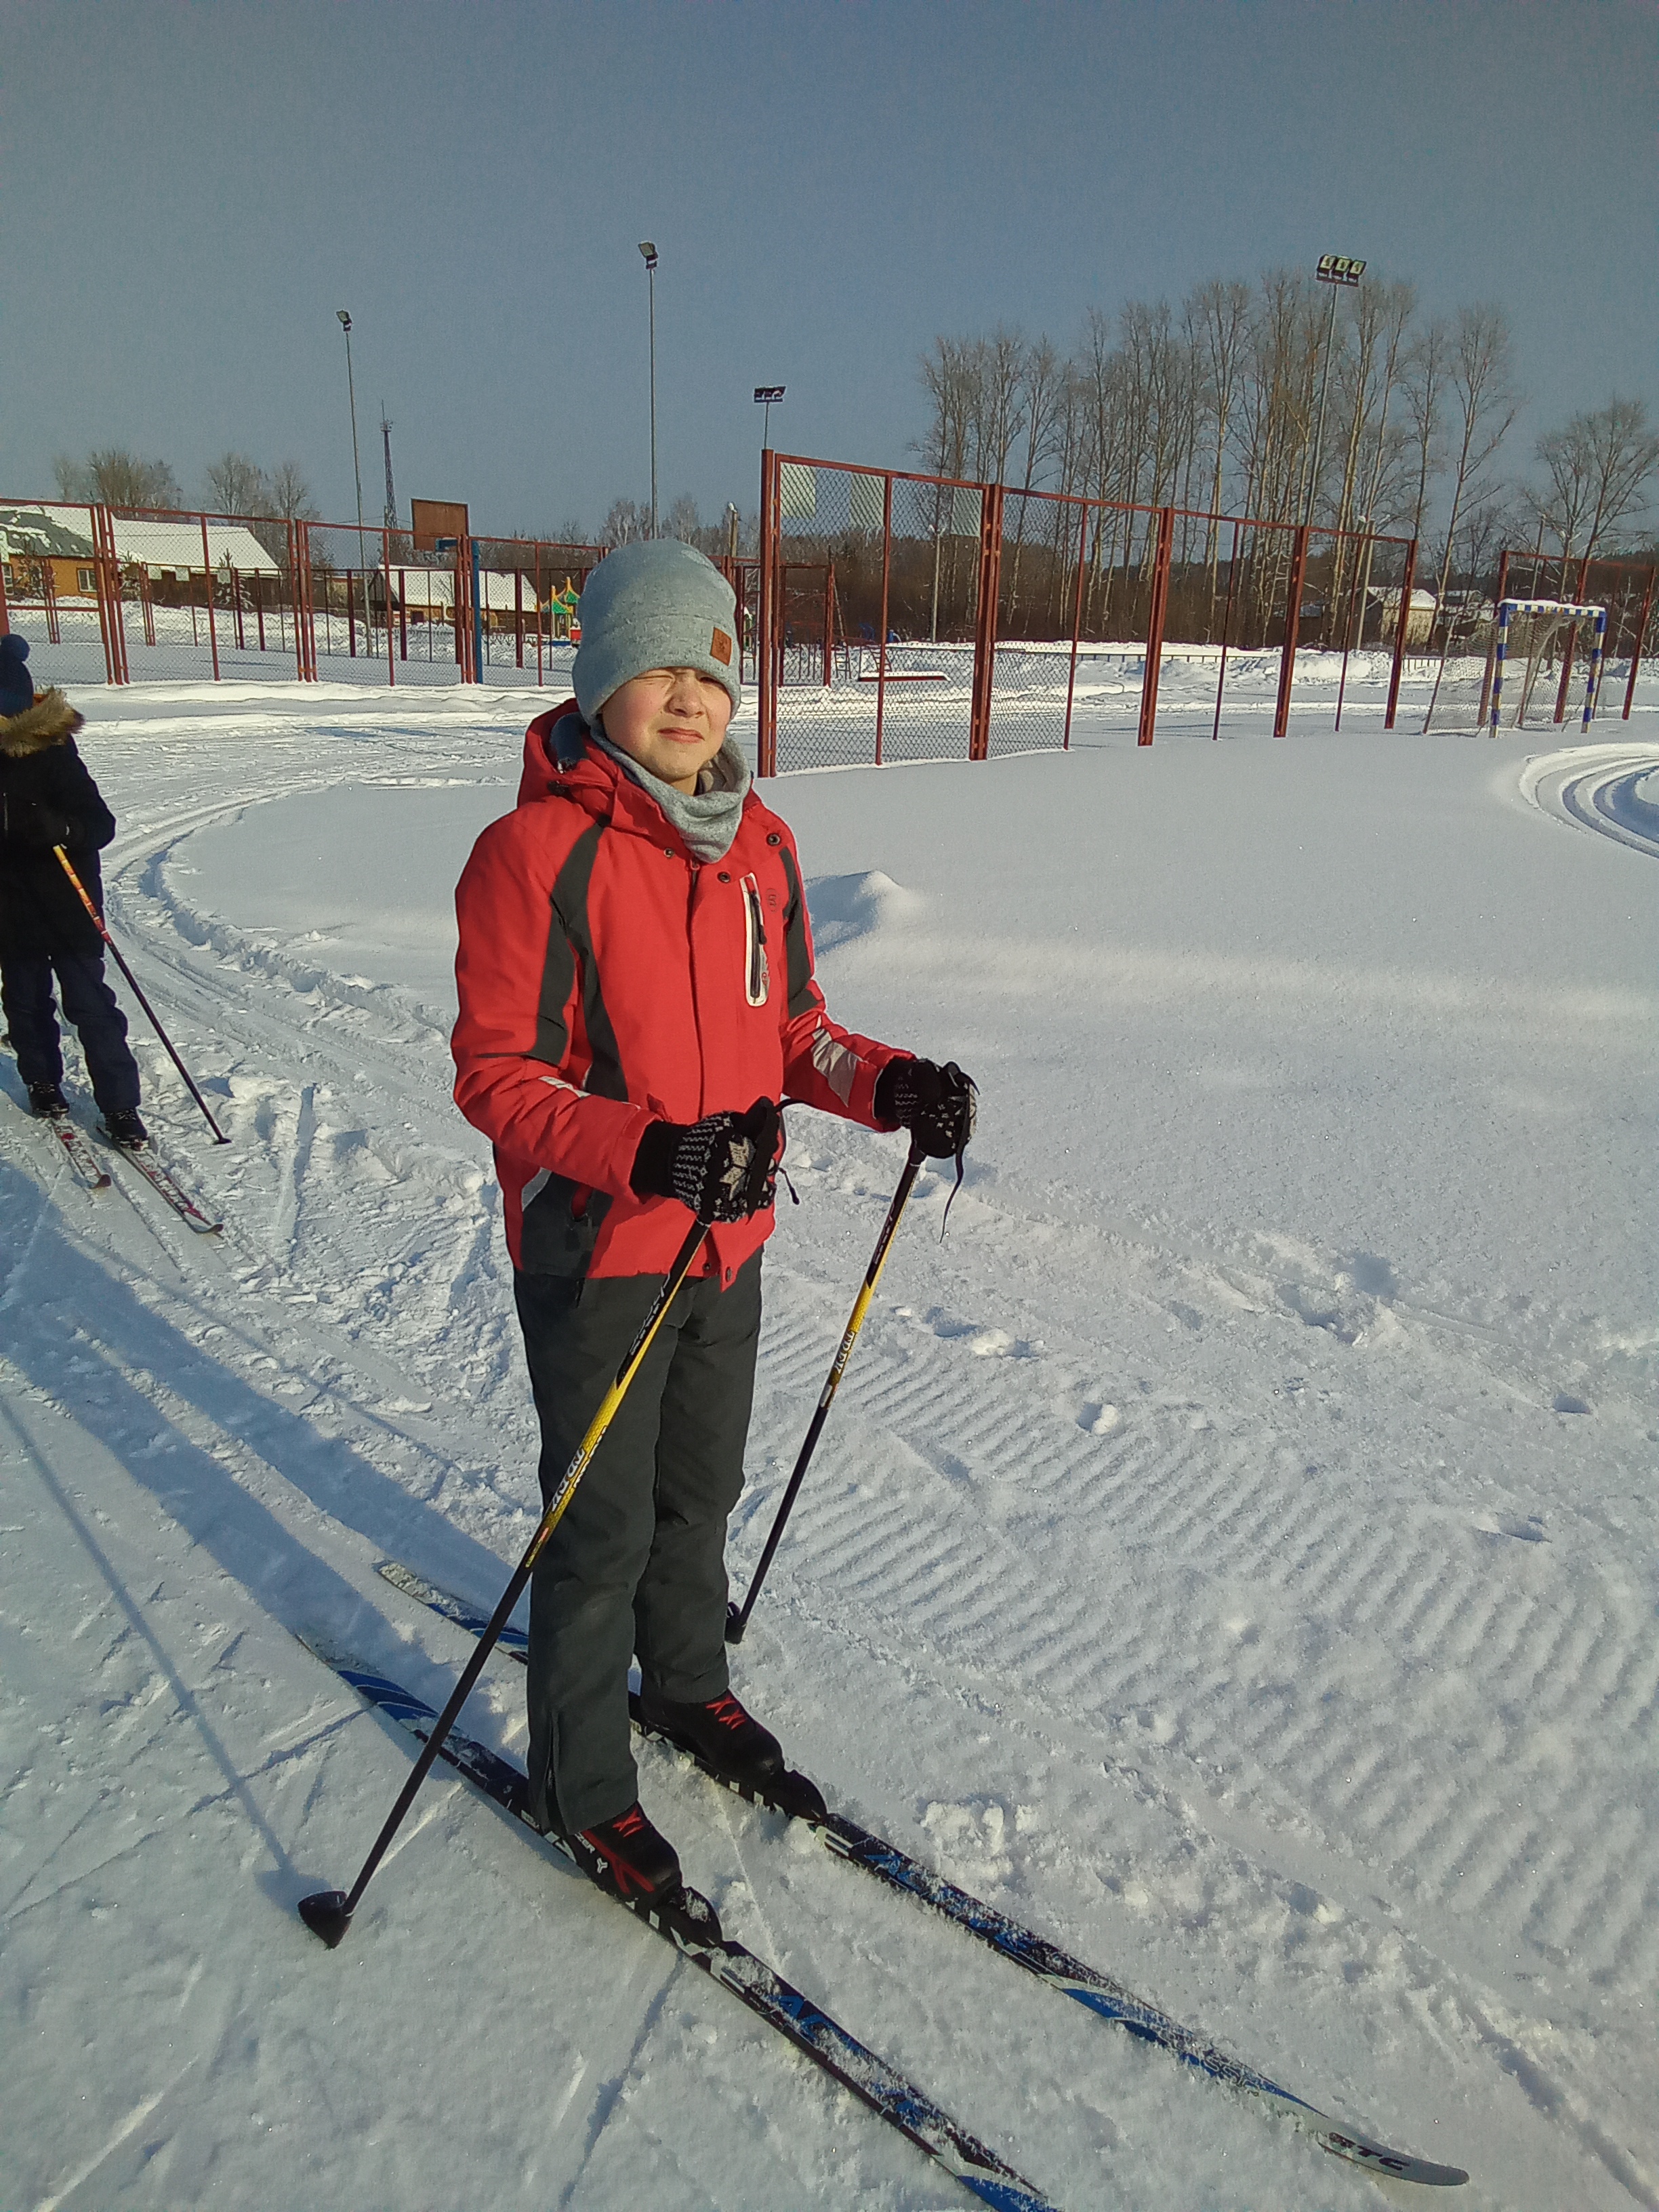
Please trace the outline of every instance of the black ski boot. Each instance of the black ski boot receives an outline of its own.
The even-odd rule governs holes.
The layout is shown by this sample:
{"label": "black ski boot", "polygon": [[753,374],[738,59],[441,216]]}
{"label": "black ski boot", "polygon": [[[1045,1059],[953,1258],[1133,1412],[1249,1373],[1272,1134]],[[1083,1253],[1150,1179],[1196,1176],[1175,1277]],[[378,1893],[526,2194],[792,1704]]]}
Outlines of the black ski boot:
{"label": "black ski boot", "polygon": [[787,1768],[780,1742],[729,1691],[706,1703],[677,1703],[645,1692],[640,1699],[640,1713],[644,1724],[688,1752],[720,1780],[742,1794],[758,1798],[792,1814],[811,1819],[823,1818],[826,1809],[820,1792],[805,1777]]}
{"label": "black ski boot", "polygon": [[68,1105],[58,1082],[32,1084],[27,1090],[32,1112],[42,1117],[68,1114]]}
{"label": "black ski boot", "polygon": [[148,1141],[148,1131],[136,1109],[124,1109],[105,1113],[104,1120],[106,1133],[112,1142],[121,1148],[136,1150]]}
{"label": "black ski boot", "polygon": [[647,1911],[659,1905],[672,1906],[679,1898],[684,1884],[674,1846],[653,1826],[637,1801],[620,1814],[568,1837],[568,1845],[579,1866],[599,1887],[630,1906]]}

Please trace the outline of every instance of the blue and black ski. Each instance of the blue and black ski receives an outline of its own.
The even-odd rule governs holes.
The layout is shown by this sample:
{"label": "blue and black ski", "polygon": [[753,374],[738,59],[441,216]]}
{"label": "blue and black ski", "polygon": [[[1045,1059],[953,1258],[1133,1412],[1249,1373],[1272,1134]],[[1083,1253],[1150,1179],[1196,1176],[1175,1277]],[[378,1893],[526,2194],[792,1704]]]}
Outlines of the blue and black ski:
{"label": "blue and black ski", "polygon": [[[1209,2042],[1148,2002],[990,1905],[963,1891],[894,1845],[834,1810],[817,1814],[786,1778],[775,1796],[745,1787],[736,1793],[804,1823],[835,1856],[930,1906],[981,1942],[1099,2017],[1170,2053],[1211,2079],[1255,2099],[1297,2126],[1322,2148],[1377,2175],[1426,2186],[1451,2187],[1468,2182],[1466,2171],[1395,2149],[1346,2125]],[[397,1588],[475,1637],[486,1626],[489,1615],[393,1561],[379,1570]],[[524,1631],[509,1624],[500,1638],[501,1648],[523,1663],[527,1642]],[[737,1787],[677,1743],[675,1750],[726,1788]],[[662,1735],[646,1722],[636,1698],[633,1702],[634,1724],[645,1734]]]}
{"label": "blue and black ski", "polygon": [[[1055,2207],[915,2087],[738,1942],[724,1937],[712,1905],[688,1886],[671,1918],[625,1905],[825,2072],[902,2134],[994,2212],[1055,2212]],[[542,1840],[527,1814],[527,1778],[519,1765],[452,1729],[439,1753],[478,1790]],[[367,1701],[423,1744],[437,1717],[434,1710],[400,1686],[312,1639],[304,1639],[312,1651]]]}

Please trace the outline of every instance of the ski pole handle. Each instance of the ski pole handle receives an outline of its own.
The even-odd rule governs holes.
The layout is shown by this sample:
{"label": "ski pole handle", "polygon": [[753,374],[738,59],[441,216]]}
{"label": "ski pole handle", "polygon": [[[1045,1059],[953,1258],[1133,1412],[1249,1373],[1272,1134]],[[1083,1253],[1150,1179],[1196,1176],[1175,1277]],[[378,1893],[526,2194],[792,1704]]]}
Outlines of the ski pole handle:
{"label": "ski pole handle", "polygon": [[750,1617],[793,1506],[872,1299],[900,1219],[926,1156],[913,1136],[908,1158],[793,1471],[743,1606],[728,1603],[725,1640],[735,1645],[742,1641]]}
{"label": "ski pole handle", "polygon": [[217,1142],[222,1144],[231,1141],[222,1132],[107,927],[105,919],[91,899],[62,843],[53,846],[53,852],[109,951],[112,954],[129,985],[211,1129]]}

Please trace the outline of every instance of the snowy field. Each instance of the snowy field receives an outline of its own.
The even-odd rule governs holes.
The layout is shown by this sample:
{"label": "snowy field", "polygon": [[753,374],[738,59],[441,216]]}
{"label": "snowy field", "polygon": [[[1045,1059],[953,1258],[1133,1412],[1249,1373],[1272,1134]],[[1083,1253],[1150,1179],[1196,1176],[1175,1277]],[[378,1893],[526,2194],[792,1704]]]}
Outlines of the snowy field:
{"label": "snowy field", "polygon": [[[1213,670],[1167,668],[1158,744],[1139,752],[1114,693],[1089,697],[1064,755],[791,776],[768,788],[801,841],[830,1004],[850,1025],[965,1064],[981,1081],[981,1125],[944,1243],[945,1178],[925,1175],[734,1679],[832,1801],[1332,2112],[1474,2177],[1444,2199],[1371,2181],[648,1749],[644,1796],[725,1923],[1072,2212],[1343,2212],[1389,2200],[1559,2212],[1659,2207],[1659,712],[1600,726],[1597,745],[1547,760],[1555,739],[1384,736],[1374,671],[1335,738],[1323,672],[1306,672],[1290,738],[1274,743],[1266,677],[1208,741]],[[135,1182],[88,1196],[21,1113],[15,1065],[0,1059],[0,1971],[6,2209],[266,2207],[331,2212],[857,2207],[927,2212],[970,2201],[915,2151],[445,1771],[428,1784],[338,1953],[325,1953],[294,1915],[301,1893],[349,1880],[409,1769],[409,1744],[302,1650],[291,1631],[320,1632],[441,1705],[470,1647],[375,1573],[392,1557],[488,1605],[534,1525],[534,1437],[488,1151],[449,1103],[453,881],[478,829],[511,803],[532,694],[258,685],[83,691],[84,750],[122,823],[106,864],[112,921],[234,1140],[216,1151],[154,1043],[138,1036],[152,1126],[228,1229],[196,1241]],[[902,1143],[798,1113],[776,1238],[734,1580],[749,1575],[902,1161]],[[491,1664],[465,1726],[522,1756],[521,1674]]]}

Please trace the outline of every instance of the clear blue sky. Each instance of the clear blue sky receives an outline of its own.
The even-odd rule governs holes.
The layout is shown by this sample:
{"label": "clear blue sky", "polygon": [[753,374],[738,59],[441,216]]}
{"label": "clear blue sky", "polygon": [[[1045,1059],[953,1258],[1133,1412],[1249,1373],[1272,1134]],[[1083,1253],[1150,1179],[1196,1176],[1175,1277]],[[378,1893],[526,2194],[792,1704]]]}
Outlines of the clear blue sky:
{"label": "clear blue sky", "polygon": [[1514,319],[1527,434],[1620,390],[1659,402],[1659,12],[1651,0],[1124,0],[1084,7],[1036,0],[805,0],[519,4],[519,0],[0,0],[0,493],[49,491],[52,453],[116,443],[169,459],[193,497],[205,462],[228,447],[301,462],[330,517],[354,510],[338,306],[352,311],[366,509],[381,508],[378,404],[392,416],[398,494],[466,498],[481,528],[548,527],[573,513],[595,524],[614,495],[648,486],[644,237],[657,242],[660,496],[757,501],[757,381],[788,385],[774,442],[807,453],[901,464],[922,423],[915,358],[933,336],[1015,321],[1069,342],[1088,309],[1340,251],[1417,281],[1432,307],[1494,297]]}

